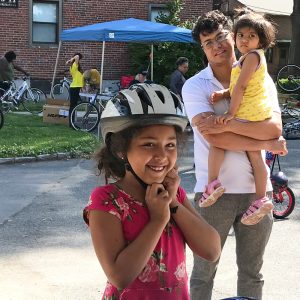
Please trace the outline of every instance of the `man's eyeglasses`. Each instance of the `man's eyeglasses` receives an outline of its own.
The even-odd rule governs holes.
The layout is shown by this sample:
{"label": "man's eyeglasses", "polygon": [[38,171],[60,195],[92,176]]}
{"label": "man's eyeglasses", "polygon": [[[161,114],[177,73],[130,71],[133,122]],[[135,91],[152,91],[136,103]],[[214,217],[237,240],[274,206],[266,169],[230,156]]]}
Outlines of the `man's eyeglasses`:
{"label": "man's eyeglasses", "polygon": [[219,44],[226,40],[228,37],[229,33],[227,30],[226,32],[222,32],[220,33],[212,40],[205,41],[205,42],[201,44],[201,47],[207,50],[212,49],[215,43],[217,43]]}

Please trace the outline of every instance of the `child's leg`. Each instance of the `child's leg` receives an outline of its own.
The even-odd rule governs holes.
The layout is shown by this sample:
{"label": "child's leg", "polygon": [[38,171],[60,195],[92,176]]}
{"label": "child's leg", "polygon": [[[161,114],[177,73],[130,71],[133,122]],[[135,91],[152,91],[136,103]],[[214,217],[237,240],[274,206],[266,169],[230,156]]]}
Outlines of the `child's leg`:
{"label": "child's leg", "polygon": [[261,154],[261,151],[248,151],[247,154],[249,159],[252,166],[254,176],[256,191],[256,201],[254,201],[242,218],[242,223],[246,225],[254,225],[258,223],[261,219],[273,209],[273,205],[271,200],[266,196],[266,188],[268,176],[268,173]]}
{"label": "child's leg", "polygon": [[219,197],[223,194],[225,190],[221,185],[220,181],[218,179],[219,172],[221,167],[221,165],[224,159],[224,155],[225,151],[223,149],[212,146],[211,146],[209,151],[208,164],[208,184],[206,187],[205,191],[202,196],[199,203],[200,207],[206,207],[210,206],[216,202]]}

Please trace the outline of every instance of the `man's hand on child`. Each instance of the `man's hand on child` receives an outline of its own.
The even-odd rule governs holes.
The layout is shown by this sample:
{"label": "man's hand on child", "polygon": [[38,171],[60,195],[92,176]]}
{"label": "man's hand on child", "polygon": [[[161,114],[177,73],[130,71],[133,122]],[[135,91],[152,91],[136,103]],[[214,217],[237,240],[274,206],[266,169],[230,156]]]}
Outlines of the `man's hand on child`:
{"label": "man's hand on child", "polygon": [[228,113],[226,113],[226,114],[218,116],[215,119],[215,124],[222,124],[226,125],[229,121],[233,119],[235,117],[232,114]]}

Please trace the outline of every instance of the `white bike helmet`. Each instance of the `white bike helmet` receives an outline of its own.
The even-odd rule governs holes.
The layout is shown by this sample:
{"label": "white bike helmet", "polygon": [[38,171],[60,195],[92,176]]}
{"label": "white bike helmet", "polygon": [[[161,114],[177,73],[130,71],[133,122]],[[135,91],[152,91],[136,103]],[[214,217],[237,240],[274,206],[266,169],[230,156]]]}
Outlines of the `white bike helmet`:
{"label": "white bike helmet", "polygon": [[162,125],[172,125],[177,126],[180,130],[184,131],[188,121],[185,112],[183,104],[179,97],[170,91],[164,86],[156,84],[147,84],[143,83],[131,86],[129,89],[121,90],[113,99],[109,100],[101,116],[100,123],[103,140],[106,141],[109,134],[117,132],[133,126]]}

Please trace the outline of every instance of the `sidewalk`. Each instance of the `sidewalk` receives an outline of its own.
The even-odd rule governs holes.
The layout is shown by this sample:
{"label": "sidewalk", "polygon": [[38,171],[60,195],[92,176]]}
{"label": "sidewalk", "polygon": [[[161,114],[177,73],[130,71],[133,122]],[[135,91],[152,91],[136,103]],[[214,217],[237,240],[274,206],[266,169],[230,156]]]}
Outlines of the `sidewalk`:
{"label": "sidewalk", "polygon": [[[105,285],[105,277],[94,253],[88,229],[83,222],[81,215],[82,209],[87,202],[88,194],[94,186],[101,183],[94,175],[94,168],[90,161],[74,159],[73,160],[49,161],[0,166],[0,188],[1,192],[0,201],[1,210],[14,202],[18,207],[12,208],[15,212],[10,213],[8,219],[2,225],[0,220],[0,300],[27,300],[62,300],[66,299],[79,300],[100,299]],[[288,220],[274,222],[273,232],[268,246],[266,250],[263,272],[265,277],[264,300],[300,300],[300,253],[298,249],[300,238],[300,211],[297,207]],[[236,285],[235,246],[234,236],[228,236],[221,259],[219,269],[216,276],[214,290],[212,299],[215,300],[235,295]],[[194,175],[193,171],[187,171],[182,174],[182,185],[186,190],[190,199],[193,198]],[[299,162],[291,156],[290,172],[296,187],[299,187],[300,177],[297,172]],[[191,166],[191,156],[187,155],[182,161],[182,170],[188,170]],[[187,269],[190,276],[192,266],[192,252],[187,250]],[[288,162],[283,162],[284,168]]]}

